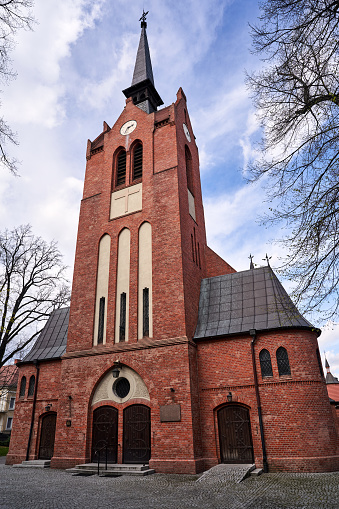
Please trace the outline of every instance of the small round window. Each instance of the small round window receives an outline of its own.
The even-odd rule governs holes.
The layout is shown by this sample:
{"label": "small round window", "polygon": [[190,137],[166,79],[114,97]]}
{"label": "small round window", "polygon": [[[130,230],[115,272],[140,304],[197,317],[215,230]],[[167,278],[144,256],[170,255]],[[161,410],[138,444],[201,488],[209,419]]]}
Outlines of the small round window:
{"label": "small round window", "polygon": [[126,397],[129,394],[130,390],[130,385],[129,380],[123,377],[120,377],[114,382],[113,387],[113,391],[115,395],[122,399]]}

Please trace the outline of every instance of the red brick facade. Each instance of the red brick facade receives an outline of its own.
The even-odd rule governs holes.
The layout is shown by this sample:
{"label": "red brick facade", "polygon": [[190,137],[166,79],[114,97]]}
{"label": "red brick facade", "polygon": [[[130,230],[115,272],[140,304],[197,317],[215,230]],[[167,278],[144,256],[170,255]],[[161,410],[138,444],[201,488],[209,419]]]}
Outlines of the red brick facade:
{"label": "red brick facade", "polygon": [[[193,341],[198,316],[200,285],[203,278],[232,273],[234,269],[207,247],[200,180],[198,151],[188,115],[185,95],[180,88],[175,104],[148,115],[127,99],[125,109],[111,130],[105,123],[103,133],[96,141],[88,144],[86,176],[80,214],[67,345],[67,351],[61,360],[40,362],[29,459],[39,458],[41,424],[48,403],[57,416],[54,450],[51,467],[66,468],[91,460],[93,411],[100,406],[112,406],[118,410],[118,463],[123,462],[123,410],[130,405],[141,404],[151,408],[151,457],[149,463],[157,472],[192,473],[203,471],[221,461],[217,411],[225,405],[248,408],[255,464],[262,467],[263,456],[252,362],[250,334]],[[269,470],[298,471],[327,471],[339,469],[339,429],[328,400],[325,382],[316,360],[317,334],[310,330],[282,330],[257,334],[255,352]],[[140,140],[143,147],[142,210],[110,220],[111,193],[115,189],[117,148],[124,147],[127,153],[126,187],[131,186],[133,145]],[[145,221],[152,225],[152,253],[153,337],[138,340],[138,231]],[[117,342],[115,335],[118,237],[123,228],[130,229],[129,342]],[[111,370],[116,360],[139,376],[147,389],[150,398],[136,397],[120,403],[105,397],[93,405],[93,400],[100,383]],[[111,237],[108,289],[106,343],[93,347],[93,339],[99,243],[105,233]],[[19,397],[20,379],[8,464],[18,463],[25,459],[32,416],[33,398]],[[190,150],[192,168],[191,183],[195,206],[195,221],[189,212],[186,170],[185,145]],[[292,375],[279,376],[276,360],[276,351],[281,346],[287,349]],[[264,348],[271,353],[273,377],[261,378],[259,352]],[[161,408],[167,405],[180,405],[181,419],[170,422],[161,420]],[[133,118],[138,126],[128,137],[120,134],[120,127]],[[20,377],[35,374],[37,368],[31,363],[20,366]],[[192,141],[187,140],[183,128],[184,122],[188,127]],[[226,398],[231,392],[232,402]]]}

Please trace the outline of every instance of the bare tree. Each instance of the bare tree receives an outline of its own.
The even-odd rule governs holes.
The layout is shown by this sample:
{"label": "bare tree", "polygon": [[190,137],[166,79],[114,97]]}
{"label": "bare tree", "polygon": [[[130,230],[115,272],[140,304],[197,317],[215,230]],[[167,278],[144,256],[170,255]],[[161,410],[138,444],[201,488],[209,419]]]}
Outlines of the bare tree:
{"label": "bare tree", "polygon": [[[0,83],[6,83],[11,79],[15,77],[15,73],[11,67],[10,53],[15,44],[14,36],[19,29],[31,29],[34,22],[30,9],[33,4],[33,0],[0,0]],[[18,144],[16,136],[6,122],[3,117],[0,117],[0,160],[3,166],[10,170],[13,174],[17,174],[17,169],[18,161],[10,156],[7,151],[7,143]]]}
{"label": "bare tree", "polygon": [[320,310],[324,319],[337,317],[339,309],[339,214],[339,53],[339,1],[325,0],[266,0],[260,4],[262,13],[258,25],[252,28],[254,49],[266,63],[261,71],[248,76],[248,80],[263,130],[263,136],[260,146],[260,155],[250,166],[250,180],[255,181],[263,177],[272,205],[271,213],[264,219],[269,222],[281,222],[286,228],[287,234],[282,240],[289,249],[289,255],[283,262],[281,269],[285,276],[296,283],[294,291],[295,300],[307,311]]}
{"label": "bare tree", "polygon": [[68,284],[64,276],[65,267],[62,263],[62,257],[55,242],[48,244],[40,238],[32,235],[30,225],[17,227],[12,231],[6,231],[0,234],[0,367],[28,346],[41,331],[46,320],[52,311],[68,304],[70,296]]}

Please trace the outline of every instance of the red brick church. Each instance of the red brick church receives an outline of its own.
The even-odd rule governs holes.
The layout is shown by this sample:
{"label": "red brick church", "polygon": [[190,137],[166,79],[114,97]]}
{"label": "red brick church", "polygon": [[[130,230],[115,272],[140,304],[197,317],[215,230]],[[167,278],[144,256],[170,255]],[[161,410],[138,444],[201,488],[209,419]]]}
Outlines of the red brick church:
{"label": "red brick church", "polygon": [[125,89],[126,105],[112,128],[105,121],[102,133],[92,142],[88,140],[86,173],[79,221],[71,306],[53,312],[31,352],[21,362],[12,438],[7,465],[35,459],[50,459],[52,468],[65,468],[97,460],[99,454],[107,455],[109,464],[147,464],[157,472],[198,473],[220,463],[253,463],[268,470],[323,472],[339,469],[338,424],[329,402],[317,342],[318,331],[298,312],[269,265],[237,272],[207,246],[199,169],[199,155],[184,93],[180,87],[175,103],[165,107],[155,87],[146,32],[146,22],[143,18],[140,42],[131,86]]}

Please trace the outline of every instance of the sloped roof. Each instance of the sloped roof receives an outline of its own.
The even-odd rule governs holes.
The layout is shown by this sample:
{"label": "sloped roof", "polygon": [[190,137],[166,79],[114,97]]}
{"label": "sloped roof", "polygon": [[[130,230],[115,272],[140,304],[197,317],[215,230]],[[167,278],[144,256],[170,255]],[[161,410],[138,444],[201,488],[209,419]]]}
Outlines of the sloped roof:
{"label": "sloped roof", "polygon": [[249,332],[250,328],[259,331],[284,328],[310,328],[314,327],[298,311],[271,268],[268,266],[229,274],[201,280],[198,322],[194,339],[200,339]]}
{"label": "sloped roof", "polygon": [[5,365],[0,368],[0,388],[6,387],[9,388],[16,388],[18,380],[18,368],[15,364],[13,365]]}
{"label": "sloped roof", "polygon": [[339,384],[331,384],[326,386],[329,397],[331,399],[337,402],[339,402]]}
{"label": "sloped roof", "polygon": [[37,360],[46,360],[60,358],[65,353],[67,344],[67,338],[69,315],[69,308],[62,308],[52,312],[44,328],[35,343],[32,349],[21,362],[31,362]]}
{"label": "sloped roof", "polygon": [[338,378],[334,377],[331,372],[328,371],[326,375],[326,384],[339,384],[339,382]]}

